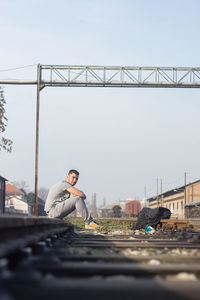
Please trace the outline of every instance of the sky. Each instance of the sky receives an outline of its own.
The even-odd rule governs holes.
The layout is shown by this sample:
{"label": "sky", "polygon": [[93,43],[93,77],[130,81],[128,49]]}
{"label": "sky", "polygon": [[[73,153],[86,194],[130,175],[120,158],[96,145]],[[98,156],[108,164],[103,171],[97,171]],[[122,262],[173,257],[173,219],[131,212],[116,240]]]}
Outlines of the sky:
{"label": "sky", "polygon": [[[97,204],[102,205],[104,197],[107,203],[116,202],[120,199],[143,199],[145,195],[149,197],[157,194],[157,179],[162,181],[162,192],[184,185],[184,172],[186,172],[188,183],[200,178],[200,137],[199,133],[200,123],[199,113],[200,109],[200,89],[118,88],[94,88],[72,87],[68,88],[48,87],[41,91],[39,149],[39,187],[49,188],[56,182],[64,179],[68,170],[74,168],[81,172],[77,187],[84,191],[90,201],[93,193],[97,193]],[[1,43],[0,52],[0,79],[37,79],[37,64],[122,66],[199,67],[200,39],[199,31],[200,25],[200,1],[171,0],[167,1],[149,0],[138,1],[132,0],[72,0],[42,1],[0,0],[1,9],[0,28]],[[30,190],[34,190],[35,153],[36,86],[3,85],[6,102],[7,129],[4,136],[13,139],[13,153],[0,152],[0,175],[12,182],[25,180]]]}

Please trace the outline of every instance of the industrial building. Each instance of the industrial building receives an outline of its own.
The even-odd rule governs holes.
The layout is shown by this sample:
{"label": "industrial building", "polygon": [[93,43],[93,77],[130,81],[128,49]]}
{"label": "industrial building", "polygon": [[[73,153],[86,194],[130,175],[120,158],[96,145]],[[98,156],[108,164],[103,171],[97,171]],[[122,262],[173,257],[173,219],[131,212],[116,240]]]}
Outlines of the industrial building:
{"label": "industrial building", "polygon": [[170,190],[147,199],[150,208],[155,208],[161,206],[168,208],[171,212],[172,213],[171,217],[174,218],[199,218],[200,216],[200,180],[197,180],[186,185],[176,188]]}
{"label": "industrial building", "polygon": [[137,216],[139,213],[141,209],[141,202],[137,200],[133,200],[133,201],[128,202],[125,207],[125,212],[126,216]]}

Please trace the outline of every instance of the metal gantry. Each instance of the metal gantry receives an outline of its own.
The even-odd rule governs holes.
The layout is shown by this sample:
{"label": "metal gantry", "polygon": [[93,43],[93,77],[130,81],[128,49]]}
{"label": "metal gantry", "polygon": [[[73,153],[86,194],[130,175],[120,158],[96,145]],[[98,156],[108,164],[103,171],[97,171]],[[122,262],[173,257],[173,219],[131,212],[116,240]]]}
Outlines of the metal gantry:
{"label": "metal gantry", "polygon": [[18,80],[14,79],[4,80],[0,80],[0,84],[37,85],[36,132],[36,143],[35,166],[35,192],[34,215],[37,215],[38,209],[38,160],[39,138],[39,113],[40,91],[45,87],[120,87],[161,88],[200,88],[200,67],[154,67],[122,66],[102,66],[68,65],[42,65],[38,64],[37,71],[37,80]]}
{"label": "metal gantry", "polygon": [[171,88],[175,87],[186,88],[192,87],[193,88],[200,88],[200,68],[193,68],[181,67],[177,68],[169,67],[145,67],[99,66],[78,66],[68,65],[64,66],[54,65],[41,65],[41,82],[46,86],[64,86],[95,87],[163,87]]}
{"label": "metal gantry", "polygon": [[[40,84],[41,87],[53,86],[78,87],[137,87],[180,88],[200,88],[200,67],[161,67],[115,66],[100,66],[68,65],[39,65],[39,72],[41,73]],[[18,84],[31,85],[38,84],[38,80],[14,80],[11,79],[7,80],[0,80],[0,84]]]}

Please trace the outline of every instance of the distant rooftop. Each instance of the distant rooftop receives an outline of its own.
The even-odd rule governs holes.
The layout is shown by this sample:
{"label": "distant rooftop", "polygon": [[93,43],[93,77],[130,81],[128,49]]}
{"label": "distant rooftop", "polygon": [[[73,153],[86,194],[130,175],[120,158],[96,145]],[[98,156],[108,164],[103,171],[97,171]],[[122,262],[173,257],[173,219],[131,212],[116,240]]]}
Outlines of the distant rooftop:
{"label": "distant rooftop", "polygon": [[200,182],[200,178],[199,180],[194,181],[187,184],[183,186],[177,187],[175,187],[172,189],[162,193],[163,194],[159,194],[146,199],[146,201],[150,202],[155,201],[156,198],[161,196],[161,195],[165,197],[173,195],[179,193],[184,193],[185,187],[192,185],[198,182]]}
{"label": "distant rooftop", "polygon": [[6,184],[6,195],[14,195],[19,196],[24,195],[24,193],[9,182]]}

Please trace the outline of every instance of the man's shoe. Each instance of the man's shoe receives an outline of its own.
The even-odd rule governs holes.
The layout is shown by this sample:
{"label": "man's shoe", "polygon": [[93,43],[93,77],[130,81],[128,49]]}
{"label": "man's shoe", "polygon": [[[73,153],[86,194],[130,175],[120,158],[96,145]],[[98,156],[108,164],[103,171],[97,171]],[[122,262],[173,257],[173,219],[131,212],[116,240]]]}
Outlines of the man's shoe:
{"label": "man's shoe", "polygon": [[99,228],[99,226],[95,221],[91,221],[89,224],[85,224],[85,229],[95,229]]}

